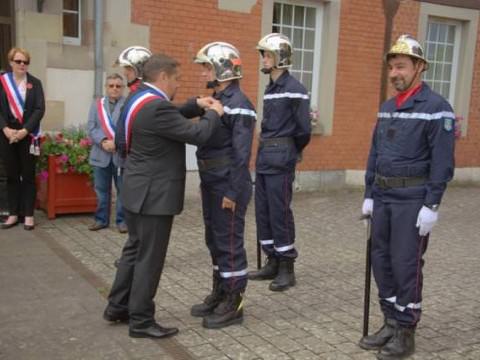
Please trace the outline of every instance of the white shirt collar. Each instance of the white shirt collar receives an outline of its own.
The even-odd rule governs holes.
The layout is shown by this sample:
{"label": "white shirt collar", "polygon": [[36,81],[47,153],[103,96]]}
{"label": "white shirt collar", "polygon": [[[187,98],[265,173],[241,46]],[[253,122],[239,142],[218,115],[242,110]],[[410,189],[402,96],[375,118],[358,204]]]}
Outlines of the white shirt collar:
{"label": "white shirt collar", "polygon": [[148,82],[144,82],[144,84],[148,86],[161,93],[165,98],[166,99],[169,101],[170,101],[170,99],[165,92],[154,85]]}

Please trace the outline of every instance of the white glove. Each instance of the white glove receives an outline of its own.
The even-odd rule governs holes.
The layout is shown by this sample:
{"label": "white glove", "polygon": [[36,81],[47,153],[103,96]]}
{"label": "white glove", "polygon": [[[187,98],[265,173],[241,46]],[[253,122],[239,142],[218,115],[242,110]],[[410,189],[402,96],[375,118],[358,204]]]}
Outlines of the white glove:
{"label": "white glove", "polygon": [[419,235],[421,236],[425,236],[429,233],[430,233],[435,224],[437,223],[438,219],[438,212],[432,210],[425,206],[423,206],[419,212],[417,219],[416,227],[420,228],[419,229]]}
{"label": "white glove", "polygon": [[369,198],[365,198],[362,207],[362,214],[365,215],[371,216],[373,212],[373,203],[374,203],[373,199]]}

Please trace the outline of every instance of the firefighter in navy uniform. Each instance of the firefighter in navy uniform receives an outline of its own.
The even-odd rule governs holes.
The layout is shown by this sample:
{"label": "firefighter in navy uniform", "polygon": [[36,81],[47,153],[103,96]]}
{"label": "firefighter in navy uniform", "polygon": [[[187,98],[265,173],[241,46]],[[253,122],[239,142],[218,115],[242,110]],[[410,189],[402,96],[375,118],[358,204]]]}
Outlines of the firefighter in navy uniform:
{"label": "firefighter in navy uniform", "polygon": [[123,74],[127,80],[127,84],[130,93],[134,93],[142,82],[143,70],[143,66],[147,60],[151,57],[152,54],[150,50],[144,47],[140,46],[130,46],[122,51],[115,62],[113,66],[119,66],[123,68]]}
{"label": "firefighter in navy uniform", "polygon": [[258,240],[267,256],[266,264],[258,271],[249,273],[249,279],[256,280],[273,279],[269,287],[271,291],[283,291],[295,285],[294,262],[297,256],[297,252],[294,246],[295,236],[294,220],[291,208],[292,192],[296,164],[303,150],[310,140],[311,128],[309,112],[310,108],[309,96],[304,86],[289,73],[288,69],[291,65],[292,49],[289,39],[282,34],[272,33],[261,39],[257,46],[262,58],[263,67],[260,71],[270,75],[270,81],[265,91],[264,100],[263,117],[259,147],[256,162],[255,201],[257,232]]}
{"label": "firefighter in navy uniform", "polygon": [[423,276],[422,269],[424,262],[422,258],[426,250],[430,232],[438,219],[438,209],[448,181],[452,179],[454,171],[454,113],[448,102],[440,95],[432,91],[427,84],[421,81],[421,75],[428,67],[422,48],[416,40],[408,35],[401,35],[386,55],[390,81],[399,94],[382,104],[373,137],[367,165],[365,198],[362,208],[363,214],[372,216],[372,266],[379,293],[379,303],[385,319],[383,327],[372,335],[363,337],[358,345],[366,350],[379,349],[377,359],[401,359],[411,355],[415,348],[414,341],[415,329],[421,314]]}
{"label": "firefighter in navy uniform", "polygon": [[214,89],[214,98],[219,100],[225,107],[221,125],[206,144],[198,147],[197,158],[201,183],[201,190],[206,243],[211,255],[213,268],[213,284],[211,294],[206,297],[203,302],[192,306],[191,311],[192,316],[203,317],[203,326],[207,328],[219,328],[243,322],[243,296],[247,283],[247,262],[244,244],[244,230],[246,210],[252,194],[252,183],[249,170],[249,163],[256,119],[256,114],[253,106],[240,88],[239,81],[242,77],[242,66],[239,52],[234,46],[223,42],[214,42],[201,47],[193,62],[203,65],[202,75],[207,79],[207,88]]}

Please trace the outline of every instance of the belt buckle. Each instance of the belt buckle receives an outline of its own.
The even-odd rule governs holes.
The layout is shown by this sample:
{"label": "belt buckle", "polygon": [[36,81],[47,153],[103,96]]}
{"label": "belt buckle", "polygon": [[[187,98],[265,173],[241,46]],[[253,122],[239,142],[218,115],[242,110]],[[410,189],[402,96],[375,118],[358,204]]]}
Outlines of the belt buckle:
{"label": "belt buckle", "polygon": [[382,176],[378,178],[379,180],[379,184],[381,188],[386,189],[389,187],[388,184],[387,179],[384,177]]}

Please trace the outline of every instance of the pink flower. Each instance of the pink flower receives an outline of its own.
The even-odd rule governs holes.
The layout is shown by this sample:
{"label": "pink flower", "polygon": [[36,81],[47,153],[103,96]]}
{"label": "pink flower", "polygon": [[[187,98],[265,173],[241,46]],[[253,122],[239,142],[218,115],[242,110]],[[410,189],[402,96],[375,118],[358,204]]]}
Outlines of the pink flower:
{"label": "pink flower", "polygon": [[82,138],[79,143],[80,147],[85,148],[87,148],[92,145],[92,142],[90,138]]}
{"label": "pink flower", "polygon": [[61,133],[57,133],[55,136],[55,140],[58,144],[59,143],[63,142],[63,134]]}
{"label": "pink flower", "polygon": [[461,138],[462,134],[462,125],[463,117],[459,116],[458,115],[455,119],[455,128],[454,126],[455,138],[457,139]]}
{"label": "pink flower", "polygon": [[39,175],[41,181],[47,181],[48,177],[48,171],[44,170],[42,170]]}
{"label": "pink flower", "polygon": [[65,154],[63,154],[59,156],[59,159],[61,163],[66,163],[68,160],[68,156]]}

